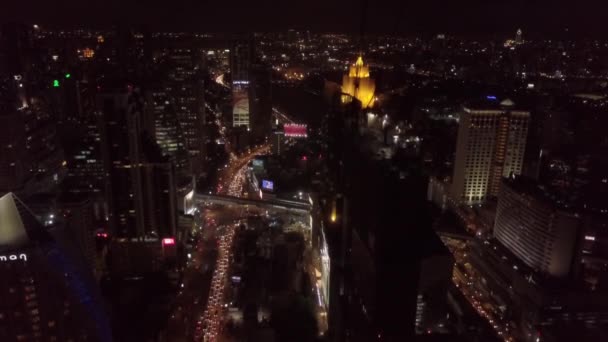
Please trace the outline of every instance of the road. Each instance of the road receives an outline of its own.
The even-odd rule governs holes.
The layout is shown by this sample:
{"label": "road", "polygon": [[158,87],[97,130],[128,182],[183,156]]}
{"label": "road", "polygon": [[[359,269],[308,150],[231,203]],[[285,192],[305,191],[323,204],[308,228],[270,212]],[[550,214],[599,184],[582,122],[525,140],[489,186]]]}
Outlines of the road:
{"label": "road", "polygon": [[270,145],[262,145],[253,149],[252,149],[237,158],[234,154],[230,154],[230,160],[226,168],[224,168],[221,172],[218,180],[217,193],[238,197],[242,196],[243,187],[245,183],[248,163],[257,155],[268,153],[270,149]]}
{"label": "road", "polygon": [[479,286],[483,286],[479,276],[468,260],[469,250],[469,242],[450,242],[448,246],[455,258],[455,266],[453,274],[453,282],[481,317],[487,320],[489,324],[493,327],[497,335],[501,337],[506,342],[513,342],[517,340],[513,333],[510,321],[501,319],[497,314],[496,303],[492,302],[491,298],[480,290]]}
{"label": "road", "polygon": [[[235,214],[235,222],[215,227],[215,233],[217,244],[217,258],[208,295],[207,304],[202,314],[197,321],[196,325],[195,340],[208,342],[217,341],[221,333],[226,305],[224,301],[228,279],[230,262],[233,254],[233,242],[236,231],[240,223]],[[246,175],[249,162],[257,155],[267,153],[270,148],[268,145],[263,145],[250,150],[246,153],[238,157],[232,155],[229,164],[221,173],[218,183],[217,193],[238,197],[242,197],[245,184],[247,179]]]}

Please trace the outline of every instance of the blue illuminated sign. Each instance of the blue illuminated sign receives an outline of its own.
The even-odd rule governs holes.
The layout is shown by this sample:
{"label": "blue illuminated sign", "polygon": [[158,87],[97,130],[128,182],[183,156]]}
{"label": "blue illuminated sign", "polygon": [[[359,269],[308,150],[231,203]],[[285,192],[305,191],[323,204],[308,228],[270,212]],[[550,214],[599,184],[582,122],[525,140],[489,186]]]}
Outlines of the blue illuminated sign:
{"label": "blue illuminated sign", "polygon": [[497,100],[497,97],[492,95],[488,95],[487,97],[486,95],[486,99],[491,100]]}
{"label": "blue illuminated sign", "polygon": [[266,180],[262,180],[262,188],[266,190],[273,191],[274,189],[274,185],[272,181]]}

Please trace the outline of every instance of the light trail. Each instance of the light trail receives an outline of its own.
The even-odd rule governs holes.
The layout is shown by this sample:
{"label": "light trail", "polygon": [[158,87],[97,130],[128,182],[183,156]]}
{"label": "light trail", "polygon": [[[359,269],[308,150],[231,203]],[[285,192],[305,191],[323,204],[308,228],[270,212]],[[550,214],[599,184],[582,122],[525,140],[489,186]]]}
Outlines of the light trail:
{"label": "light trail", "polygon": [[[225,305],[224,300],[226,285],[228,281],[230,259],[232,256],[232,249],[235,233],[239,223],[224,226],[224,233],[218,237],[218,257],[216,267],[212,279],[206,308],[199,322],[203,327],[202,332],[202,336],[195,336],[197,340],[202,337],[202,341],[207,342],[217,341],[221,333],[221,329],[223,320]],[[267,153],[270,148],[268,145],[263,145],[240,157],[231,156],[231,159],[224,175],[224,187],[217,187],[222,189],[220,192],[226,191],[229,195],[237,197],[242,197],[243,193],[243,189],[246,182],[246,174],[249,161],[259,154]],[[222,178],[219,183],[222,184]],[[219,232],[222,230],[215,230]]]}

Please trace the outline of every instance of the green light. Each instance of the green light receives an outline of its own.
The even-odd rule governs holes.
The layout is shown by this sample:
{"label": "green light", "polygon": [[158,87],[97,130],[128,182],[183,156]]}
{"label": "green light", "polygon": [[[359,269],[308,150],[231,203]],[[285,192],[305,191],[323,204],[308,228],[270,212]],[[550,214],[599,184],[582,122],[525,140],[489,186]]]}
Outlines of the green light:
{"label": "green light", "polygon": [[66,73],[65,76],[66,79],[68,79],[72,76],[71,75],[70,73]]}
{"label": "green light", "polygon": [[59,87],[60,85],[59,80],[55,79],[54,81],[53,79],[53,87]]}

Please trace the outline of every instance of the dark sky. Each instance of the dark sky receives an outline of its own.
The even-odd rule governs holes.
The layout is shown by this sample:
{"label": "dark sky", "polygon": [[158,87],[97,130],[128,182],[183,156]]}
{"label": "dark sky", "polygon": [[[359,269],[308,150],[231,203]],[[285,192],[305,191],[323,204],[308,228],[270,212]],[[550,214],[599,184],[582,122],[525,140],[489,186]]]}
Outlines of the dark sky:
{"label": "dark sky", "polygon": [[[276,31],[291,28],[353,33],[359,31],[363,0],[328,0],[288,1],[266,0],[248,1],[212,0],[55,0],[1,0],[3,8],[0,12],[0,21],[22,21],[45,24],[73,24],[97,26],[125,22],[162,29],[177,29],[218,32]],[[489,34],[511,32],[521,26],[525,33],[553,34],[562,33],[568,28],[569,32],[587,36],[608,36],[608,0],[514,0],[366,0],[370,2],[366,11],[367,31],[371,33],[393,33],[440,32]]]}

